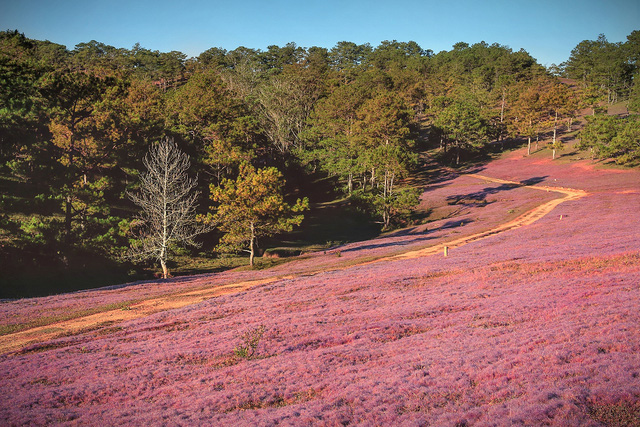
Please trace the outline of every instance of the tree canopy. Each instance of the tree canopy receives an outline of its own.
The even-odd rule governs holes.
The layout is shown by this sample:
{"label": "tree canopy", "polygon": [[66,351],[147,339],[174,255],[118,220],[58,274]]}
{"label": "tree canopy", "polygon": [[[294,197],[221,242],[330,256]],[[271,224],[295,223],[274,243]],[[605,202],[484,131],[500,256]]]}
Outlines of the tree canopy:
{"label": "tree canopy", "polygon": [[[159,52],[136,45],[127,50],[92,40],[69,50],[58,44],[30,39],[17,31],[0,31],[0,173],[15,188],[27,189],[35,207],[27,209],[7,197],[2,202],[2,226],[11,237],[11,245],[48,254],[82,250],[114,257],[126,243],[136,208],[127,196],[145,169],[143,158],[150,143],[170,136],[191,159],[193,172],[200,177],[197,190],[211,196],[200,201],[199,215],[214,207],[221,229],[203,237],[213,247],[252,245],[248,232],[231,229],[231,211],[243,212],[233,191],[271,191],[281,198],[268,202],[281,208],[283,223],[270,219],[274,231],[285,231],[299,222],[304,198],[300,184],[315,173],[331,179],[337,194],[344,193],[346,200],[368,212],[383,229],[403,225],[420,192],[406,180],[416,169],[420,152],[433,147],[432,158],[457,168],[486,154],[508,138],[528,141],[529,148],[542,135],[550,135],[552,157],[563,145],[555,135],[563,122],[569,127],[579,108],[590,108],[595,115],[582,132],[581,146],[593,152],[594,157],[613,157],[622,164],[637,161],[637,117],[613,119],[598,117],[606,104],[625,100],[631,113],[640,111],[639,67],[640,33],[634,30],[623,43],[610,43],[604,35],[578,44],[566,62],[548,71],[526,52],[495,43],[457,43],[449,50],[436,53],[414,41],[383,40],[378,46],[341,41],[332,47],[302,47],[293,42],[260,50],[242,46],[229,50],[214,46],[193,59],[180,52]],[[245,194],[257,201],[262,195]],[[301,205],[291,199],[297,192]]]}
{"label": "tree canopy", "polygon": [[205,218],[205,222],[215,225],[224,232],[219,245],[219,250],[236,252],[242,250],[247,250],[250,255],[249,263],[253,267],[257,239],[292,230],[293,226],[300,225],[304,217],[301,213],[308,208],[309,203],[307,198],[297,200],[293,206],[285,202],[282,191],[284,184],[282,174],[274,167],[256,169],[248,163],[243,163],[240,167],[238,176],[235,180],[227,179],[223,180],[220,186],[211,186],[211,199],[218,204],[214,214]]}

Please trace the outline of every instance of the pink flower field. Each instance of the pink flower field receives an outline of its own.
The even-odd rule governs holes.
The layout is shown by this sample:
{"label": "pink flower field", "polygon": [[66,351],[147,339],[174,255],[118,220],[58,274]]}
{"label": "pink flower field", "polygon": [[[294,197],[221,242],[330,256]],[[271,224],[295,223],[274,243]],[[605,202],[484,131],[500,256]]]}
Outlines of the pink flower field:
{"label": "pink flower field", "polygon": [[[308,255],[268,270],[227,272],[0,303],[0,325],[7,328],[26,323],[47,324],[47,317],[82,315],[100,309],[133,310],[139,301],[272,276],[273,281],[246,290],[119,323],[102,324],[79,333],[33,344],[0,356],[0,385],[3,392],[0,415],[3,425],[38,425],[62,423],[68,425],[442,425],[446,426],[541,425],[640,425],[640,171],[597,169],[588,161],[566,162],[526,158],[519,149],[475,172],[483,176],[512,181],[522,185],[499,183],[464,174],[427,187],[422,199],[425,207],[433,207],[432,222],[374,239]],[[389,257],[476,235],[511,221],[535,207],[562,196],[558,192],[529,187],[533,185],[585,190],[587,196],[561,203],[538,221],[452,247],[449,253],[393,259]],[[255,354],[241,356],[250,335],[255,337]]]}

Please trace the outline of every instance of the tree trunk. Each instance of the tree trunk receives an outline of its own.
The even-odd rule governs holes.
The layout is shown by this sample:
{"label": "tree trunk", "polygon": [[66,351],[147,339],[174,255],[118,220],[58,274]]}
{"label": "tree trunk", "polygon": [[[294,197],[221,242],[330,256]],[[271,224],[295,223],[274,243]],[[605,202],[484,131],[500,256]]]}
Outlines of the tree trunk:
{"label": "tree trunk", "polygon": [[[73,176],[75,142],[75,126],[76,122],[75,113],[75,107],[72,113],[71,118],[70,135],[69,140],[68,163],[69,164],[68,169],[71,176]],[[65,243],[70,245],[71,238],[72,218],[73,214],[72,207],[72,198],[71,194],[67,194],[65,201]]]}
{"label": "tree trunk", "polygon": [[506,98],[506,90],[503,86],[502,93],[502,100],[501,105],[500,122],[501,124],[499,128],[498,141],[499,142],[501,142],[501,150],[504,150],[503,133],[504,113]]}
{"label": "tree trunk", "polygon": [[553,134],[553,139],[552,143],[555,144],[556,142],[557,129],[558,113],[556,109],[555,116]]}
{"label": "tree trunk", "polygon": [[168,271],[167,264],[166,266],[166,261],[163,259],[161,259],[161,263],[162,271],[162,277],[163,279],[167,279],[169,274]]}
{"label": "tree trunk", "polygon": [[[531,136],[529,133],[528,138],[527,156],[531,154]],[[530,119],[529,122],[529,131],[532,131],[533,129],[532,123],[532,119]]]}
{"label": "tree trunk", "polygon": [[159,259],[161,264],[162,270],[162,276],[163,280],[168,278],[168,269],[166,264],[167,256],[167,248],[166,244],[162,244],[160,250]]}
{"label": "tree trunk", "polygon": [[383,200],[386,202],[388,187],[388,170],[385,170],[384,180],[383,191]]}
{"label": "tree trunk", "polygon": [[350,197],[352,195],[353,185],[353,175],[351,171],[350,171],[348,175],[348,193]]}
{"label": "tree trunk", "polygon": [[169,184],[168,168],[164,170],[162,192],[162,232],[161,251],[160,258],[163,271],[163,278],[167,280],[168,274],[166,265],[167,253],[167,249],[169,242],[169,226],[168,196],[167,191]]}
{"label": "tree trunk", "polygon": [[504,117],[505,99],[506,95],[506,91],[503,87],[502,95],[501,110],[500,119],[500,123],[503,123]]}
{"label": "tree trunk", "polygon": [[71,235],[71,226],[72,212],[72,208],[71,195],[67,194],[65,201],[65,243],[70,245]]}
{"label": "tree trunk", "polygon": [[253,222],[251,222],[250,225],[251,236],[250,239],[250,266],[252,267],[254,266],[255,248],[255,238],[256,238],[255,234],[255,230]]}

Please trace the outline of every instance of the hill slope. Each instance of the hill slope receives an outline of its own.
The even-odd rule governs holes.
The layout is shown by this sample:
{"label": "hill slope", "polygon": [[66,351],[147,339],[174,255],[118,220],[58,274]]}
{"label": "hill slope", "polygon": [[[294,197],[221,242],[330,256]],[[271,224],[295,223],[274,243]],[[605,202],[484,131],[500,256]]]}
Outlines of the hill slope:
{"label": "hill slope", "polygon": [[[17,324],[46,325],[30,346],[0,356],[0,383],[6,395],[0,408],[0,418],[11,424],[61,422],[96,424],[105,419],[127,424],[359,424],[474,424],[637,425],[640,418],[640,227],[640,172],[594,169],[589,162],[552,162],[515,151],[475,172],[490,179],[470,175],[452,176],[427,188],[422,198],[440,220],[370,241],[350,244],[265,271],[237,271],[4,303],[0,304],[4,331],[16,330]],[[127,315],[89,324],[84,332],[49,340],[64,330],[64,324],[52,321],[110,309]],[[543,186],[583,190],[587,195],[566,199],[536,221],[490,233],[542,205],[566,196]],[[259,338],[255,356],[247,359],[235,355],[250,339],[244,332]],[[239,291],[226,294],[220,286],[240,284]],[[440,254],[443,245],[453,246],[446,258]],[[15,334],[3,337],[5,343],[18,339]]]}

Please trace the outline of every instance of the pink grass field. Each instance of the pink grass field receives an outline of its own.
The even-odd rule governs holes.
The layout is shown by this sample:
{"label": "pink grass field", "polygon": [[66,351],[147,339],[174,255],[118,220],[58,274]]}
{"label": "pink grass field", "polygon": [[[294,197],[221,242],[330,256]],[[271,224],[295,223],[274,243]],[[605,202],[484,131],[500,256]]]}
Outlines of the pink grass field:
{"label": "pink grass field", "polygon": [[[356,243],[322,252],[264,271],[236,271],[0,303],[1,326],[194,289],[266,277],[280,279],[240,293],[34,345],[19,352],[0,356],[0,424],[135,425],[478,425],[640,425],[640,171],[598,170],[586,161],[572,163],[526,158],[520,149],[484,166],[482,175],[514,181],[587,190],[588,196],[561,204],[537,222],[452,249],[448,257],[438,255],[357,265],[366,260],[439,244],[490,229],[560,195],[524,187],[506,186],[463,175],[428,187],[423,196],[425,206],[433,206],[437,221],[370,241]],[[233,350],[242,344],[242,333],[266,326],[255,357],[249,360],[236,357]]]}

